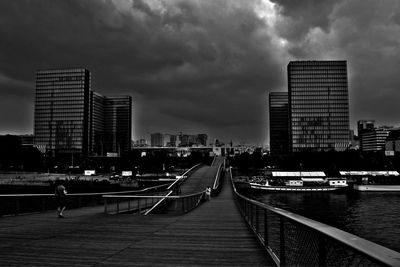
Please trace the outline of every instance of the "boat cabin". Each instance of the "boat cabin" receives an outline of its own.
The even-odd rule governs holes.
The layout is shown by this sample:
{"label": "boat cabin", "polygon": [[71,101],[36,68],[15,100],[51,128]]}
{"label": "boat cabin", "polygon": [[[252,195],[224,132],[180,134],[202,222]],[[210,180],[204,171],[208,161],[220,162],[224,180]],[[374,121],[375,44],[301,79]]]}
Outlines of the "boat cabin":
{"label": "boat cabin", "polygon": [[285,183],[286,186],[303,186],[303,181],[301,180],[287,180]]}
{"label": "boat cabin", "polygon": [[348,186],[347,181],[346,179],[334,178],[328,178],[327,181],[329,182],[329,186],[338,187],[344,187]]}
{"label": "boat cabin", "polygon": [[344,177],[354,182],[359,185],[369,185],[373,184],[390,185],[399,185],[400,183],[400,174],[396,171],[340,171],[341,176]]}

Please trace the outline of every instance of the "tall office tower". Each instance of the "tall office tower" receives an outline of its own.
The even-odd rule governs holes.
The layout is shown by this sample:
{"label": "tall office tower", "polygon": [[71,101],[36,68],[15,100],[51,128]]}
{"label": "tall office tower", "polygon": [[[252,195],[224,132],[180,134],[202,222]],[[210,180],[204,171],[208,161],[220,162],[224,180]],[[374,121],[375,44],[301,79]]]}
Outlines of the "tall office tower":
{"label": "tall office tower", "polygon": [[104,148],[106,152],[117,153],[120,155],[127,152],[131,150],[132,113],[132,100],[131,96],[125,95],[118,96],[104,96]]}
{"label": "tall office tower", "polygon": [[105,106],[104,108],[105,102],[105,97],[98,93],[91,91],[91,123],[90,130],[91,128],[90,137],[91,151],[94,155],[101,156],[105,156],[107,151],[105,147],[104,132],[104,128]]}
{"label": "tall office tower", "polygon": [[39,146],[43,146],[49,154],[54,155],[62,153],[76,153],[87,154],[89,150],[89,133],[90,115],[89,108],[90,94],[91,76],[89,71],[85,69],[51,69],[47,70],[38,70],[36,76],[36,89],[35,104],[34,129],[35,143]]}
{"label": "tall office tower", "polygon": [[289,103],[290,147],[292,152],[309,151],[324,151],[333,149],[339,151],[345,150],[349,144],[349,113],[347,71],[347,65],[346,61],[293,61],[288,64],[288,83]]}
{"label": "tall office tower", "polygon": [[363,150],[363,144],[361,136],[363,135],[363,133],[370,131],[375,129],[375,125],[374,127],[375,121],[373,120],[359,120],[357,123],[357,125],[359,141],[360,150]]}
{"label": "tall office tower", "polygon": [[289,151],[289,109],[288,105],[289,101],[287,92],[271,92],[269,95],[269,112],[270,148],[271,154],[287,154]]}

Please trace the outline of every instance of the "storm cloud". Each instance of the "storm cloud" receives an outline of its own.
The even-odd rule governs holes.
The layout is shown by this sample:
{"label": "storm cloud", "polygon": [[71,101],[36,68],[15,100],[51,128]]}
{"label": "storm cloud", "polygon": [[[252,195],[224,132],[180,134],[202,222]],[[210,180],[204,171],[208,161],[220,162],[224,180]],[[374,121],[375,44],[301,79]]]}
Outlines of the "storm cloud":
{"label": "storm cloud", "polygon": [[179,133],[205,133],[228,142],[232,140],[266,144],[268,129],[268,91],[286,91],[286,66],[291,59],[344,59],[348,61],[351,120],[353,124],[359,119],[371,118],[382,124],[399,124],[396,108],[399,97],[399,74],[400,8],[397,1],[367,1],[363,0],[331,1],[308,0],[304,1],[266,1],[256,0],[180,1],[176,0],[128,1],[95,0],[87,1],[16,1],[6,0],[0,2],[0,129],[2,133],[33,133],[34,76],[37,69],[61,67],[86,67],[92,72],[92,89],[103,94],[129,94],[133,96],[134,139],[145,137],[150,132]]}

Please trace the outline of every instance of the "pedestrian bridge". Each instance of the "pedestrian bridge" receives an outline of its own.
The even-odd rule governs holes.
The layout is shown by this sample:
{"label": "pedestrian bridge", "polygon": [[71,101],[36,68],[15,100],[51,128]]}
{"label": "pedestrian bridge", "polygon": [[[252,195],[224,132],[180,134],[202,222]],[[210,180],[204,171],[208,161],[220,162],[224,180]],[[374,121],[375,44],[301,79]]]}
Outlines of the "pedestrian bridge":
{"label": "pedestrian bridge", "polygon": [[[339,230],[291,213],[248,199],[237,192],[232,186],[230,168],[224,168],[224,158],[217,158],[211,166],[198,165],[184,174],[172,185],[134,192],[123,195],[112,193],[101,197],[107,204],[66,210],[64,219],[58,219],[54,210],[15,216],[4,216],[0,218],[0,266],[99,266],[211,266],[274,266],[279,265],[322,266],[385,265],[400,266],[400,257],[398,253]],[[213,190],[211,201],[204,201],[203,197],[206,186],[211,186]],[[0,201],[11,198],[16,199],[23,196],[0,196]],[[81,195],[70,196],[77,199],[85,197]],[[44,200],[37,202],[46,207]],[[24,202],[18,202],[20,210]],[[80,204],[88,203],[85,199]]]}

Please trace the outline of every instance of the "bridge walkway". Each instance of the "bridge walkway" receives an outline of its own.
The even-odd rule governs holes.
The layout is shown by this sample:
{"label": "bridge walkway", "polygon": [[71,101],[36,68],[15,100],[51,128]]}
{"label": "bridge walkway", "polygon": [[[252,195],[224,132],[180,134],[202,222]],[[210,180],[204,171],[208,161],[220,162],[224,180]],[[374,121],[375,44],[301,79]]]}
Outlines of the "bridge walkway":
{"label": "bridge walkway", "polygon": [[222,157],[217,157],[211,166],[202,166],[187,179],[180,187],[182,195],[189,194],[197,193],[197,192],[205,190],[207,186],[212,187],[219,167],[223,162],[224,158]]}
{"label": "bridge walkway", "polygon": [[234,203],[232,189],[229,183],[229,179],[225,179],[222,191],[219,196],[205,203],[193,211],[182,216],[168,215],[154,215],[142,216],[126,214],[108,215],[102,213],[102,207],[86,208],[68,211],[65,219],[57,219],[55,212],[51,212],[20,216],[0,217],[0,266],[108,266],[264,266],[273,265],[272,261],[243,221]]}

